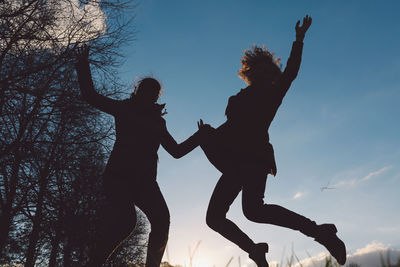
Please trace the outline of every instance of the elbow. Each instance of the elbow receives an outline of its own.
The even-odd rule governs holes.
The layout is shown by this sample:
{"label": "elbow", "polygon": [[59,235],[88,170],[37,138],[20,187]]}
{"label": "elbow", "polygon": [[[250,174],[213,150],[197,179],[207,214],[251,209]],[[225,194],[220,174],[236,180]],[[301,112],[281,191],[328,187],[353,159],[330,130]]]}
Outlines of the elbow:
{"label": "elbow", "polygon": [[175,152],[177,153],[173,153],[171,154],[173,158],[178,159],[182,158],[184,155],[183,153]]}
{"label": "elbow", "polygon": [[174,146],[168,146],[167,150],[168,152],[173,158],[178,159],[184,156],[190,152],[196,147],[192,145],[185,141],[186,142],[184,142],[180,144],[176,144],[176,142]]}
{"label": "elbow", "polygon": [[181,158],[187,154],[189,153],[187,152],[190,152],[185,149],[179,148],[179,147],[173,151],[170,152],[172,153],[170,153],[172,157],[176,159],[180,159]]}

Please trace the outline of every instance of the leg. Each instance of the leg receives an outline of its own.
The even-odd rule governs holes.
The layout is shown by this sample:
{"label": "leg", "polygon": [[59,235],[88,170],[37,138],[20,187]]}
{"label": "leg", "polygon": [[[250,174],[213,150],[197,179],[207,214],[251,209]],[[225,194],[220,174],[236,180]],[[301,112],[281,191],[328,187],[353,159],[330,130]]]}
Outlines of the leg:
{"label": "leg", "polygon": [[90,255],[88,267],[102,266],[109,257],[128,236],[133,232],[137,220],[136,213],[131,195],[130,188],[116,178],[121,176],[117,173],[106,173],[104,176],[104,192],[106,196],[106,200],[102,204],[99,210],[98,221],[96,227],[96,239],[94,248]]}
{"label": "leg", "polygon": [[215,188],[210,201],[207,212],[206,221],[208,226],[232,242],[238,245],[242,249],[247,252],[250,252],[254,246],[254,242],[231,221],[226,218],[226,214],[228,211],[230,206],[241,190],[242,186],[238,178],[234,175],[223,174],[219,180]]}
{"label": "leg", "polygon": [[137,218],[136,217],[136,212],[133,205],[128,206],[124,205],[115,205],[115,203],[110,202],[106,202],[99,215],[99,220],[97,228],[97,238],[95,248],[91,254],[88,266],[102,266],[112,253],[116,251],[119,246],[133,231],[135,227]]}
{"label": "leg", "polygon": [[264,204],[263,198],[266,185],[266,179],[267,179],[264,168],[259,168],[256,166],[245,166],[241,171],[245,176],[249,177],[243,186],[242,197],[242,206],[244,214],[249,220],[260,223],[266,223],[301,231],[301,232],[311,237],[316,231],[316,223],[305,217],[298,214],[278,205],[268,204]]}
{"label": "leg", "polygon": [[297,230],[310,237],[314,237],[316,241],[325,246],[331,254],[333,256],[337,259],[339,263],[343,265],[346,260],[346,251],[344,243],[336,236],[336,227],[332,224],[327,224],[319,225],[307,218],[278,205],[264,204],[263,200],[266,182],[266,176],[263,169],[259,169],[255,166],[243,168],[244,173],[252,176],[251,179],[247,179],[245,184],[243,185],[242,198],[242,204],[244,215],[250,220],[255,222],[271,224]]}
{"label": "leg", "polygon": [[161,262],[164,251],[167,245],[170,221],[170,216],[168,208],[156,181],[154,181],[143,187],[140,194],[135,199],[135,204],[144,212],[151,224],[151,231],[149,237],[147,254],[146,261],[146,267],[159,267]]}

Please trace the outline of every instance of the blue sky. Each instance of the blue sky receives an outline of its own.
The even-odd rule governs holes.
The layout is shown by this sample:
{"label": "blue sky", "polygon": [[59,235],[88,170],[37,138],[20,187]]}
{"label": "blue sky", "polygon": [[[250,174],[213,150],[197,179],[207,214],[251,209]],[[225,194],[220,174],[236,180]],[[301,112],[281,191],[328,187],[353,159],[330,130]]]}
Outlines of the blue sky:
{"label": "blue sky", "polygon": [[[337,225],[340,237],[345,240],[349,254],[369,244],[377,243],[400,250],[399,204],[400,184],[400,126],[398,122],[400,111],[400,55],[399,51],[400,31],[398,16],[400,2],[396,1],[217,1],[184,1],[140,0],[135,12],[136,41],[124,48],[125,62],[120,71],[123,80],[130,84],[136,76],[152,74],[162,82],[165,90],[159,102],[167,103],[167,125],[171,134],[181,142],[196,130],[196,121],[200,118],[216,127],[225,121],[224,112],[228,98],[246,86],[237,76],[242,51],[254,44],[265,45],[279,56],[285,66],[295,34],[294,27],[297,20],[308,14],[312,16],[313,23],[305,40],[302,65],[298,76],[284,100],[270,128],[271,142],[275,147],[278,170],[278,177],[268,177],[265,201],[285,206],[320,223],[331,222]],[[242,265],[250,264],[245,253],[206,226],[205,214],[210,196],[220,174],[206,159],[202,151],[197,149],[183,159],[175,160],[161,148],[158,180],[170,209],[171,225],[168,253],[164,258],[174,264],[189,265],[188,246],[192,249],[200,239],[201,243],[195,257],[197,266],[225,265],[231,257],[241,258]],[[294,231],[273,226],[257,224],[247,221],[241,213],[240,194],[227,215],[257,242],[267,241],[270,245],[269,261],[279,261],[285,252],[289,255],[292,245],[299,259],[316,255],[326,250],[312,240]],[[336,189],[320,191],[328,184]]]}

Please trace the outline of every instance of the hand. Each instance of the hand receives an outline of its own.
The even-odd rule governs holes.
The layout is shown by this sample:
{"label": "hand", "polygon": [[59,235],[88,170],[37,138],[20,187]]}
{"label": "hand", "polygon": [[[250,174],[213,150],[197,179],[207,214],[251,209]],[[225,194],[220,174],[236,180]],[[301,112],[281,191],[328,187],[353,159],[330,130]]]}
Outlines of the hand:
{"label": "hand", "polygon": [[296,41],[303,41],[305,34],[311,25],[312,21],[312,18],[307,15],[303,18],[303,22],[301,27],[300,24],[300,20],[298,20],[295,27],[296,33]]}
{"label": "hand", "polygon": [[208,124],[204,124],[203,120],[201,118],[197,123],[199,131],[209,131],[213,129],[213,127],[212,127]]}

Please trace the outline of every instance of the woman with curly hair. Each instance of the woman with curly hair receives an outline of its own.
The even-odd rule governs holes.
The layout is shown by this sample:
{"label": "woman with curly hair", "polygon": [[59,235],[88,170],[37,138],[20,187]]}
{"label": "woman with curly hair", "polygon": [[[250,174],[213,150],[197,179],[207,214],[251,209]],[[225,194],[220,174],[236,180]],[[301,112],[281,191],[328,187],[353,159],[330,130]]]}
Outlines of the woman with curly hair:
{"label": "woman with curly hair", "polygon": [[[145,78],[139,81],[130,98],[123,100],[115,100],[102,95],[95,91],[91,75],[89,63],[89,48],[85,46],[80,48],[77,54],[78,62],[76,66],[82,96],[89,104],[98,109],[115,117],[116,140],[103,176],[103,184],[105,196],[105,206],[101,210],[100,219],[96,235],[97,239],[95,248],[91,254],[90,261],[86,266],[93,267],[102,266],[107,259],[123,240],[133,232],[137,221],[135,207],[139,207],[145,214],[151,225],[151,231],[149,236],[146,263],[146,267],[159,267],[167,243],[170,220],[169,210],[156,180],[158,159],[157,152],[160,145],[175,158],[180,158],[194,149],[199,144],[200,130],[179,145],[168,132],[162,110],[166,104],[156,104],[161,91],[161,84],[154,78]],[[201,122],[199,129],[203,126]]]}
{"label": "woman with curly hair", "polygon": [[226,110],[227,121],[215,130],[208,126],[209,134],[201,146],[210,162],[223,173],[214,190],[208,207],[206,219],[208,226],[249,253],[249,257],[255,261],[258,266],[264,267],[268,266],[265,255],[268,250],[268,243],[263,243],[256,244],[230,220],[225,218],[230,206],[241,190],[243,212],[247,219],[255,222],[271,224],[299,231],[308,236],[312,237],[327,248],[340,264],[344,264],[346,260],[346,251],[344,243],[337,237],[335,225],[329,224],[317,225],[314,221],[280,206],[264,203],[263,199],[268,174],[275,176],[277,172],[273,147],[269,142],[268,129],[282,101],[292,82],[296,77],[300,66],[304,37],[312,21],[311,17],[305,16],[301,27],[299,20],[295,26],[296,36],[285,70],[281,73],[279,59],[274,59],[274,55],[264,48],[254,46],[251,50],[247,50],[241,61],[242,65],[239,75],[249,86],[230,98]]}

